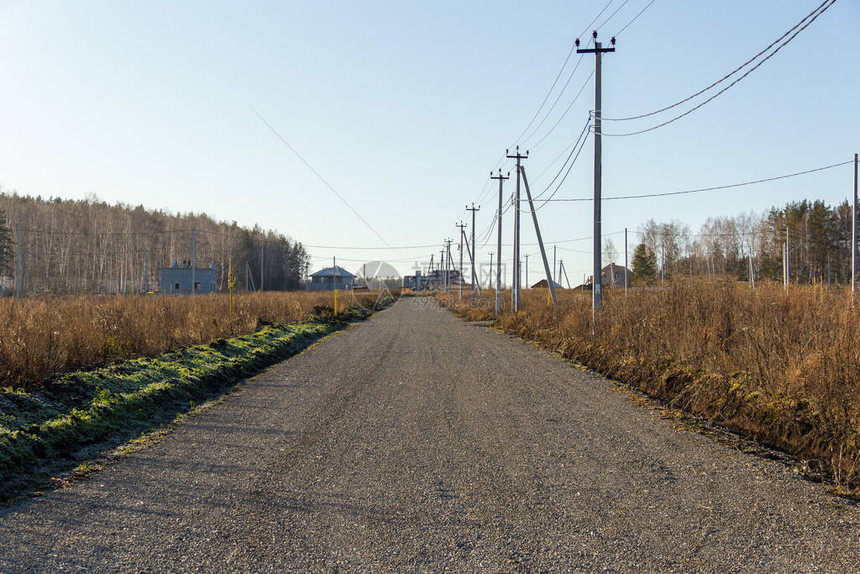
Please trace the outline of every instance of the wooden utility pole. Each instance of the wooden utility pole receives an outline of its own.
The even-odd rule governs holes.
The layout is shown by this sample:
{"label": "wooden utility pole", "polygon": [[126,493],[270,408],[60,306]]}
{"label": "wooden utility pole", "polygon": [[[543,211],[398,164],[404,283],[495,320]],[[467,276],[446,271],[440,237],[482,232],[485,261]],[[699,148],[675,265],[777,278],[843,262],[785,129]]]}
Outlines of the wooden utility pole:
{"label": "wooden utility pole", "polygon": [[500,314],[501,310],[501,279],[502,269],[501,265],[502,249],[502,206],[503,182],[509,178],[510,172],[506,176],[502,176],[500,168],[498,176],[493,176],[491,171],[491,179],[497,179],[499,182],[499,192],[497,217],[498,233],[497,257],[496,284],[496,315]]}
{"label": "wooden utility pole", "polygon": [[624,262],[625,272],[624,274],[625,278],[624,283],[625,293],[626,297],[628,293],[629,281],[628,274],[629,276],[628,253],[628,231],[626,227],[624,231],[625,259],[625,264]]}
{"label": "wooden utility pole", "polygon": [[577,53],[595,53],[595,97],[594,120],[594,198],[593,203],[594,215],[593,260],[593,313],[599,312],[602,307],[601,272],[601,240],[601,209],[602,175],[601,118],[602,94],[602,76],[601,69],[602,53],[615,52],[615,37],[611,38],[611,47],[603,48],[600,42],[597,42],[597,30],[593,34],[595,48],[591,49],[579,49],[580,39],[576,39]]}
{"label": "wooden utility pole", "polygon": [[519,151],[519,146],[516,146],[516,152],[513,156],[506,151],[506,157],[512,159],[516,159],[516,185],[514,201],[514,223],[513,260],[514,264],[512,294],[512,308],[513,312],[518,312],[520,304],[521,266],[520,239],[520,198],[521,160],[528,158],[528,150],[523,156]]}

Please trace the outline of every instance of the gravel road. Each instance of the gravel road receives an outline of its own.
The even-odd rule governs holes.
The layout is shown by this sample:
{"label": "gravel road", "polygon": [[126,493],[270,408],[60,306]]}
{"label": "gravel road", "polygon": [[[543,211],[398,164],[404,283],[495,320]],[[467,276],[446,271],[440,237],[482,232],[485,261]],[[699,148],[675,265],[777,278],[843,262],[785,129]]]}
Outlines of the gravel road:
{"label": "gravel road", "polygon": [[71,486],[0,511],[0,571],[271,572],[544,572],[612,571],[755,572],[860,572],[860,508],[795,475],[783,464],[746,455],[696,433],[678,429],[656,411],[638,405],[616,385],[493,330],[461,321],[428,299],[403,299],[398,304],[252,379],[221,404],[197,416],[156,445],[133,454]]}

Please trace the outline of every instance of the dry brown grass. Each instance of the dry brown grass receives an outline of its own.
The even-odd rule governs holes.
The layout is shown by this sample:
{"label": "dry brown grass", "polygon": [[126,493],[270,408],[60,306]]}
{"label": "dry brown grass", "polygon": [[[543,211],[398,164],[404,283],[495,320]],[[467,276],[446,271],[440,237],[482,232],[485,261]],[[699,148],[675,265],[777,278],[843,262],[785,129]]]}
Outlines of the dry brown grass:
{"label": "dry brown grass", "polygon": [[[831,473],[837,484],[860,485],[860,304],[846,291],[812,287],[792,287],[787,293],[780,284],[765,284],[752,291],[746,285],[729,279],[676,281],[664,289],[632,289],[626,298],[621,290],[609,290],[604,296],[604,310],[592,325],[591,292],[560,291],[557,306],[546,305],[546,291],[524,291],[522,310],[516,315],[506,311],[497,321],[508,332],[530,339],[609,376],[618,378],[678,406],[814,463]],[[459,310],[472,319],[496,318],[491,305],[493,293],[475,309],[462,304]],[[509,294],[502,299],[509,305]]]}
{"label": "dry brown grass", "polygon": [[[267,323],[284,323],[304,320],[313,311],[333,307],[333,292],[266,292],[235,295],[233,318],[230,322],[228,295],[217,294],[188,297],[122,295],[118,296],[96,295],[36,297],[18,300],[0,298],[0,387],[37,388],[43,379],[57,373],[90,368],[118,359],[156,355],[176,348],[208,342],[220,337],[250,333]],[[341,309],[361,303],[370,305],[374,294],[353,295],[341,292],[338,303]]]}

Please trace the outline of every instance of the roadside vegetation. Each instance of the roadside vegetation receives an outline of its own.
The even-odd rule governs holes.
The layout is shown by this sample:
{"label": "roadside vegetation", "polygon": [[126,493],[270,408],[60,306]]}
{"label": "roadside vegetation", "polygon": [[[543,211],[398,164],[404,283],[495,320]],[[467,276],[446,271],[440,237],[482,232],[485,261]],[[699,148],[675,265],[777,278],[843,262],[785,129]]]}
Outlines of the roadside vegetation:
{"label": "roadside vegetation", "polygon": [[249,376],[304,349],[322,337],[389,304],[392,298],[377,299],[371,292],[354,298],[351,293],[340,293],[336,317],[332,292],[247,294],[235,299],[233,322],[229,321],[228,297],[220,295],[188,297],[88,296],[0,301],[0,370],[4,377],[0,395],[0,501],[12,499],[25,492],[46,487],[86,459],[152,429],[162,427],[200,403],[218,396]]}
{"label": "roadside vegetation", "polygon": [[558,304],[549,307],[546,290],[524,290],[520,313],[503,312],[498,318],[494,312],[494,293],[490,291],[472,305],[467,297],[439,295],[456,311],[470,320],[491,320],[504,331],[531,341],[600,373],[625,382],[690,413],[701,415],[727,428],[794,455],[806,463],[809,474],[829,474],[840,490],[854,488],[860,493],[860,342],[860,304],[847,289],[830,289],[820,286],[791,286],[789,290],[773,282],[760,283],[754,290],[732,278],[708,279],[677,279],[661,287],[631,288],[627,297],[622,289],[605,289],[603,310],[593,323],[590,291],[558,290]]}
{"label": "roadside vegetation", "polygon": [[[206,343],[216,338],[252,333],[267,324],[280,324],[306,320],[309,314],[333,314],[334,298],[333,292],[267,292],[263,293],[244,293],[234,296],[232,321],[229,310],[229,296],[225,294],[189,296],[83,295],[30,297],[22,299],[0,299],[0,387],[38,390],[47,378],[58,373],[94,368],[117,360],[153,356],[187,346]],[[342,309],[358,305],[373,307],[376,295],[370,293],[355,295],[341,292],[339,302]]]}

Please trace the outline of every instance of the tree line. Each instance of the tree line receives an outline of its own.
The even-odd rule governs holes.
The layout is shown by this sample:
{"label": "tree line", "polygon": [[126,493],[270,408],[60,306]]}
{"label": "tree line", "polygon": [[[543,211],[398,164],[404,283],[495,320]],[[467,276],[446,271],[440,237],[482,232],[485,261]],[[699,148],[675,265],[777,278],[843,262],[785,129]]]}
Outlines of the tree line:
{"label": "tree line", "polygon": [[194,259],[196,268],[208,268],[214,262],[217,275],[216,289],[226,291],[231,258],[237,289],[258,290],[286,290],[299,288],[309,265],[309,256],[301,244],[273,231],[240,226],[236,223],[219,222],[204,214],[177,214],[124,204],[110,205],[92,195],[82,200],[33,197],[3,192],[0,196],[0,284],[10,290],[17,279],[24,293],[138,293],[158,289],[158,268],[168,267],[174,262],[189,264]]}
{"label": "tree line", "polygon": [[752,213],[708,218],[697,234],[692,234],[688,226],[678,221],[660,223],[650,220],[639,229],[640,241],[634,250],[632,268],[634,280],[647,281],[676,274],[693,275],[732,275],[741,281],[749,281],[751,271],[755,280],[764,278],[782,281],[783,277],[784,248],[787,244],[790,264],[790,282],[842,284],[851,282],[851,251],[852,207],[846,200],[832,207],[819,200],[813,201],[803,200],[772,208],[761,216]]}

